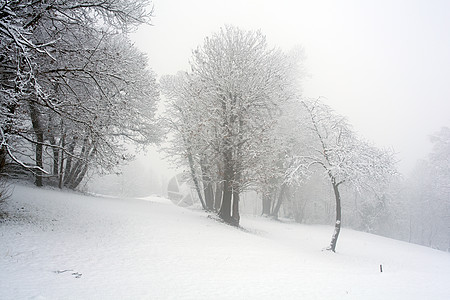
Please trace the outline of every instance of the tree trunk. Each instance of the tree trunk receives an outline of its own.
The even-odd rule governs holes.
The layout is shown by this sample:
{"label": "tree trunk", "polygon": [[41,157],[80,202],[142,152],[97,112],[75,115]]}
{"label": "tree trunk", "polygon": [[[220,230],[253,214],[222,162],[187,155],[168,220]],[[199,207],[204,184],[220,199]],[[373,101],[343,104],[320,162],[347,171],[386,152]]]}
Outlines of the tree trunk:
{"label": "tree trunk", "polygon": [[48,138],[49,141],[52,147],[53,157],[53,168],[52,175],[58,178],[59,168],[59,149],[58,149],[54,133],[56,130],[54,126],[53,127],[52,117],[51,113],[48,118],[47,132]]}
{"label": "tree trunk", "polygon": [[43,186],[42,167],[43,169],[43,145],[42,147],[43,139],[43,134],[41,133],[36,133],[37,142],[36,147],[36,155],[35,153],[36,165],[41,169],[36,169],[35,173],[36,173],[35,185],[39,187]]}
{"label": "tree trunk", "polygon": [[77,159],[73,165],[70,171],[67,175],[67,180],[66,184],[69,188],[73,189],[73,183],[76,179],[85,164],[85,162],[79,159]]}
{"label": "tree trunk", "polygon": [[214,196],[212,183],[210,178],[208,174],[208,171],[206,166],[205,159],[201,159],[200,165],[202,173],[202,180],[204,192],[205,199],[205,203],[207,210],[212,211],[214,210]]}
{"label": "tree trunk", "polygon": [[[230,225],[235,225],[235,221],[232,216],[232,206],[233,188],[233,184],[236,184],[235,179],[235,172],[237,169],[233,162],[235,151],[232,139],[235,135],[232,129],[237,118],[236,114],[229,108],[234,108],[237,100],[235,96],[230,93],[229,98],[231,102],[227,102],[227,100],[222,101],[222,107],[224,114],[227,118],[223,124],[223,128],[226,128],[226,136],[224,139],[223,161],[224,171],[223,175],[224,181],[222,205],[219,214],[220,218]],[[230,104],[230,107],[226,104]]]}
{"label": "tree trunk", "polygon": [[71,158],[70,163],[70,169],[68,168],[69,160],[66,166],[66,177],[64,183],[67,187],[71,189],[75,189],[79,185],[81,181],[84,177],[87,171],[88,167],[88,163],[89,159],[93,152],[93,147],[90,143],[87,137],[83,139],[83,145],[79,155],[74,164]]}
{"label": "tree trunk", "polygon": [[240,170],[235,172],[234,180],[233,193],[232,214],[232,221],[234,226],[239,226],[240,218],[239,210],[240,194],[241,186],[240,188],[241,176]]}
{"label": "tree trunk", "polygon": [[64,153],[63,149],[65,148],[66,144],[65,140],[66,138],[66,134],[64,130],[64,123],[63,119],[61,119],[60,124],[60,142],[59,140],[60,147],[59,152],[60,150],[59,160],[60,158],[59,165],[58,182],[58,186],[61,190],[63,186],[64,172],[63,174],[64,168]]}
{"label": "tree trunk", "polygon": [[77,188],[84,178],[89,168],[89,162],[92,158],[95,152],[95,148],[91,145],[89,145],[84,148],[85,149],[83,155],[85,159],[84,161],[79,161],[80,165],[77,169],[76,177],[75,175],[72,180],[71,187],[73,189]]}
{"label": "tree trunk", "polygon": [[71,173],[67,174],[67,179],[66,186],[70,189],[75,189],[76,186],[73,184],[76,182],[77,178],[83,169],[86,163],[84,161],[78,160],[77,160],[70,171],[70,172]]}
{"label": "tree trunk", "polygon": [[63,148],[59,151],[61,151],[60,156],[59,174],[58,179],[58,186],[61,190],[63,186],[64,172],[64,151],[62,150],[65,146],[65,134],[63,134],[61,138],[61,147]]}
{"label": "tree trunk", "polygon": [[0,148],[0,176],[1,178],[3,171],[4,166],[5,168],[6,162],[6,146],[3,146],[3,144]]}
{"label": "tree trunk", "polygon": [[39,167],[35,172],[35,185],[39,187],[43,185],[42,171],[43,167],[43,148],[44,136],[42,127],[39,118],[39,113],[34,103],[30,101],[29,109],[30,107],[30,115],[34,132],[36,137],[35,150],[35,154],[36,166]]}
{"label": "tree trunk", "polygon": [[232,225],[237,226],[238,228],[240,221],[239,207],[240,195],[238,189],[237,189],[233,191],[233,196],[232,215]]}
{"label": "tree trunk", "polygon": [[[7,134],[10,133],[11,129],[12,120],[8,119],[7,119],[5,123],[1,125],[3,130],[2,139],[6,139],[5,140],[1,142],[6,142],[5,144],[1,144],[0,149],[0,176],[1,178],[3,172],[3,168],[6,166],[7,156],[7,147],[9,140],[8,142]],[[8,113],[12,116],[14,115],[17,104],[3,104],[5,109],[6,108]],[[0,75],[4,75],[5,74],[0,74]],[[5,77],[6,79],[6,74]]]}
{"label": "tree trunk", "polygon": [[[82,160],[86,158],[86,150],[88,146],[88,142],[87,138],[84,138],[83,143],[83,145],[79,155],[78,156],[74,162],[72,157],[68,158],[66,166],[66,171],[65,184],[68,188],[73,189],[73,184],[81,169],[86,162]],[[71,149],[72,154],[74,149]]]}
{"label": "tree trunk", "polygon": [[202,196],[198,180],[196,174],[194,164],[194,159],[189,149],[188,158],[188,160],[190,169],[191,177],[193,181],[199,198],[202,206],[204,210],[207,210],[207,208]]}
{"label": "tree trunk", "polygon": [[55,148],[53,148],[53,175],[58,176],[59,174],[59,149]]}
{"label": "tree trunk", "polygon": [[69,187],[70,189],[74,189],[78,187],[78,186],[84,178],[87,172],[88,168],[88,164],[86,163],[84,163],[77,171],[71,182]]}
{"label": "tree trunk", "polygon": [[[236,155],[235,153],[236,160],[236,164],[234,169],[234,173],[233,200],[232,215],[233,225],[239,227],[240,221],[239,205],[241,188],[242,172],[241,160],[240,159],[242,155],[242,135],[238,133],[237,139],[238,137],[238,144],[236,148]],[[241,114],[239,117],[239,133],[243,129],[244,122]]]}
{"label": "tree trunk", "polygon": [[216,190],[215,189],[214,203],[214,207],[215,211],[219,211],[221,206],[222,200],[223,187],[223,183],[221,182],[219,182],[215,184]]}
{"label": "tree trunk", "polygon": [[70,175],[72,167],[72,155],[74,154],[74,150],[76,145],[76,142],[78,138],[77,136],[74,136],[72,141],[69,145],[67,151],[69,154],[66,160],[64,176],[64,185],[66,185],[71,180]]}
{"label": "tree trunk", "polygon": [[[206,182],[205,195],[206,203],[205,203],[208,210],[213,211],[214,209],[214,194],[213,187],[212,183],[209,178],[208,178]],[[205,182],[204,183],[205,185]]]}
{"label": "tree trunk", "polygon": [[226,222],[232,225],[232,195],[233,191],[232,190],[233,168],[231,164],[231,160],[232,156],[231,150],[225,151],[224,160],[224,169],[223,192],[223,197],[221,207],[219,213],[219,217]]}
{"label": "tree trunk", "polygon": [[338,188],[339,184],[337,184],[335,178],[332,178],[332,184],[336,202],[336,217],[335,228],[334,232],[332,236],[331,242],[329,247],[328,250],[335,252],[336,246],[340,231],[341,225],[341,201],[340,194]]}
{"label": "tree trunk", "polygon": [[265,216],[269,216],[271,213],[271,203],[272,197],[271,199],[272,193],[268,192],[264,192],[262,196],[262,215]]}
{"label": "tree trunk", "polygon": [[53,158],[53,170],[52,175],[57,176],[58,178],[59,170],[59,150],[57,147],[56,141],[54,136],[51,132],[49,135],[49,141],[52,146]]}
{"label": "tree trunk", "polygon": [[283,183],[280,188],[280,191],[277,203],[276,204],[271,215],[274,219],[278,219],[279,210],[280,210],[283,200],[285,192],[286,192],[287,184]]}
{"label": "tree trunk", "polygon": [[229,180],[225,180],[224,182],[222,203],[220,208],[219,215],[221,219],[228,223],[230,223],[231,219],[231,208],[232,192],[232,188],[230,183]]}

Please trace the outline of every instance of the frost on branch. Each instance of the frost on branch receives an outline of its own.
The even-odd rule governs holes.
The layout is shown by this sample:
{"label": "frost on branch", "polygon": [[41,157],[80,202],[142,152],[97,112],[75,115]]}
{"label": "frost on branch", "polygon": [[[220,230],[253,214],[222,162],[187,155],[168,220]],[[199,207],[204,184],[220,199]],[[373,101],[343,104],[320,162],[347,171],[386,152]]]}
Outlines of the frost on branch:
{"label": "frost on branch", "polygon": [[353,131],[345,118],[337,114],[327,105],[318,100],[306,100],[302,102],[308,122],[306,124],[313,138],[311,145],[301,157],[296,167],[300,170],[302,166],[306,165],[310,168],[322,170],[325,177],[329,179],[333,190],[336,202],[336,216],[335,229],[329,250],[335,251],[341,225],[341,196],[339,188],[342,183],[357,190],[370,190],[374,191],[387,182],[396,174],[395,164],[393,154],[387,151],[378,149],[358,137]]}
{"label": "frost on branch", "polygon": [[58,181],[60,186],[68,184],[73,188],[77,186],[88,170],[111,171],[115,166],[131,157],[125,151],[123,142],[128,140],[143,146],[158,141],[160,133],[154,121],[155,103],[159,96],[154,74],[146,68],[146,58],[136,50],[125,35],[137,25],[150,22],[151,12],[147,8],[149,1],[110,0],[100,1],[70,0],[66,1],[1,1],[0,8],[0,112],[0,119],[4,138],[2,142],[2,153],[7,153],[10,160],[36,174],[36,184],[41,185],[42,175],[48,173],[49,180]]}
{"label": "frost on branch", "polygon": [[[279,173],[272,162],[277,159],[274,147],[278,140],[274,136],[282,104],[296,96],[294,71],[296,67],[295,61],[279,49],[269,47],[264,36],[260,31],[247,31],[231,26],[227,26],[206,39],[193,53],[190,73],[180,73],[172,77],[166,77],[161,81],[163,93],[169,98],[171,116],[166,121],[174,136],[172,143],[172,152],[181,155],[188,168],[200,199],[205,199],[204,207],[209,210],[218,210],[222,219],[234,225],[239,225],[239,196],[241,192],[269,178],[262,178],[266,174]],[[209,201],[211,193],[211,184],[216,186],[216,193],[214,201]],[[214,202],[214,208],[207,205]]]}

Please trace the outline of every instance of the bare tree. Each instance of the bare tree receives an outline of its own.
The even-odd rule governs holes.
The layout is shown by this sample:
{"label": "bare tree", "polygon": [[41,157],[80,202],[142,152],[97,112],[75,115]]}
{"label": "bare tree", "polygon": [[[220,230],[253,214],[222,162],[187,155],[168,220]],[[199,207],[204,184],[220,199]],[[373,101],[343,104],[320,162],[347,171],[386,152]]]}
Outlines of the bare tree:
{"label": "bare tree", "polygon": [[303,165],[299,162],[299,158],[310,141],[305,136],[304,128],[298,125],[304,117],[300,112],[302,108],[296,99],[292,99],[292,101],[288,101],[280,107],[281,111],[273,131],[270,136],[271,142],[266,145],[266,154],[259,161],[255,163],[255,171],[257,179],[256,186],[258,191],[262,194],[263,208],[262,214],[277,219],[284,201],[288,200],[294,195],[290,190],[294,190],[306,180],[309,176],[309,171],[305,168],[299,168]]}
{"label": "bare tree", "polygon": [[268,143],[272,141],[269,137],[273,132],[279,113],[279,106],[294,95],[295,73],[297,62],[281,51],[269,47],[264,36],[258,31],[245,31],[235,27],[229,26],[205,39],[204,44],[193,52],[191,63],[192,71],[186,83],[187,90],[192,89],[196,92],[188,93],[190,97],[184,97],[180,111],[189,111],[197,117],[187,119],[193,124],[183,124],[183,118],[178,118],[175,122],[179,128],[184,126],[193,135],[185,134],[179,135],[186,137],[181,145],[190,151],[195,150],[193,154],[199,160],[196,164],[207,176],[204,182],[213,181],[220,185],[221,197],[219,215],[225,222],[239,226],[239,200],[241,192],[255,182],[255,171],[253,167],[266,153]]}
{"label": "bare tree", "polygon": [[335,228],[328,250],[335,252],[338,239],[341,227],[342,215],[340,185],[349,185],[357,190],[367,189],[372,190],[378,186],[382,185],[391,178],[391,176],[396,174],[395,165],[393,154],[388,151],[378,149],[370,145],[357,137],[344,117],[337,114],[329,107],[318,100],[312,101],[303,101],[306,112],[309,119],[308,126],[316,142],[311,146],[308,154],[303,156],[301,165],[310,167],[315,166],[319,166],[324,172],[323,174],[329,179],[334,193],[336,208],[336,215]]}
{"label": "bare tree", "polygon": [[[135,49],[127,39],[126,34],[137,25],[150,22],[151,10],[147,9],[149,1],[118,1],[114,0],[96,1],[69,0],[65,1],[5,1],[0,7],[1,62],[2,75],[0,79],[1,87],[2,131],[4,152],[22,166],[34,171],[37,185],[42,184],[42,175],[49,172],[44,170],[42,161],[45,148],[53,148],[53,175],[60,177],[61,183],[64,168],[67,176],[64,181],[73,187],[79,184],[89,166],[98,166],[108,170],[125,158],[121,143],[126,140],[144,144],[157,141],[159,134],[153,118],[158,93],[154,74],[146,69],[146,58]],[[35,166],[24,163],[14,153],[17,149],[14,140],[25,140],[34,145],[36,154],[34,160]],[[32,131],[28,126],[31,122]],[[62,166],[65,160],[66,168]]]}
{"label": "bare tree", "polygon": [[194,185],[203,209],[209,209],[206,205],[200,184],[201,179],[198,168],[199,162],[199,154],[202,150],[206,151],[205,147],[201,145],[202,139],[204,133],[202,123],[200,123],[202,110],[200,109],[200,105],[196,103],[201,91],[197,81],[190,75],[184,72],[178,72],[178,74],[172,76],[168,75],[162,77],[160,81],[162,92],[169,102],[167,113],[166,111],[167,118],[164,118],[166,126],[172,134],[171,145],[167,150],[176,164],[181,165],[187,164],[189,171],[190,177]]}

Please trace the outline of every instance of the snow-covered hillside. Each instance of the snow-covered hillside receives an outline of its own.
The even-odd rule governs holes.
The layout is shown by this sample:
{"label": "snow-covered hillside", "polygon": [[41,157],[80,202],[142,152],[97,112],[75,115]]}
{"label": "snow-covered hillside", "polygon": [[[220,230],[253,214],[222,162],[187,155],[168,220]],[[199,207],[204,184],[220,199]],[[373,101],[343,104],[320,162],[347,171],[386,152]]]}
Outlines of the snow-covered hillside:
{"label": "snow-covered hillside", "polygon": [[[321,250],[328,244],[332,228],[325,226],[310,226],[277,222],[260,218],[243,217],[241,223],[244,229],[236,229],[216,221],[203,212],[179,208],[164,198],[125,199],[93,197],[17,185],[11,198],[3,207],[13,220],[0,224],[0,299],[409,299],[450,299],[450,254],[423,247],[346,229],[342,230],[336,253]],[[383,264],[383,274],[378,268]]]}

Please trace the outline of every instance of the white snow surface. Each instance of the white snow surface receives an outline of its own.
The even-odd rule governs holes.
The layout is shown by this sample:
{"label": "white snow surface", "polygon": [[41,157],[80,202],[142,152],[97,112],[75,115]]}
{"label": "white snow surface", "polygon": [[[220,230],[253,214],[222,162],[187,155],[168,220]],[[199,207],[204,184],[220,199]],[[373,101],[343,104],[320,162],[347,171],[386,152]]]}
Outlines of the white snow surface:
{"label": "white snow surface", "polygon": [[[450,299],[450,254],[420,246],[342,228],[336,253],[321,250],[328,246],[333,230],[331,226],[315,226],[275,221],[263,218],[242,216],[240,229],[223,224],[201,211],[177,207],[164,198],[126,199],[88,196],[74,193],[16,185],[12,197],[3,206],[13,220],[0,223],[0,299],[409,299]],[[380,263],[384,269],[380,273]]]}

